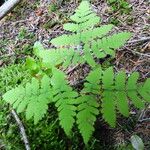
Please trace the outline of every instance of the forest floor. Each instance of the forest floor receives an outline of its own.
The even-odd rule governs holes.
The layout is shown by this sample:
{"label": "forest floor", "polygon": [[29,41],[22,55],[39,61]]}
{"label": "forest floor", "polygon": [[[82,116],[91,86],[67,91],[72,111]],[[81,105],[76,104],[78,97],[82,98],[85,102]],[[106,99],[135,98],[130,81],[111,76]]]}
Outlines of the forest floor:
{"label": "forest floor", "polygon": [[[35,0],[24,0],[6,17],[0,21],[0,67],[4,68],[13,64],[17,64],[21,63],[25,61],[26,57],[32,55],[32,47],[36,41],[41,41],[45,48],[51,47],[50,40],[55,37],[64,33],[63,24],[69,21],[69,16],[72,14],[79,3],[78,0],[59,1],[55,2],[55,0],[51,2],[47,0],[37,0],[35,3]],[[140,81],[150,77],[150,0],[128,0],[129,4],[125,9],[123,6],[118,5],[118,8],[114,8],[113,4],[109,5],[107,0],[92,0],[92,5],[93,9],[101,19],[101,24],[108,24],[112,23],[116,26],[114,32],[119,31],[129,31],[132,33],[132,37],[124,47],[118,51],[116,55],[116,59],[111,62],[116,65],[115,66],[116,71],[120,70],[124,70],[128,73],[130,73],[137,70],[140,74]],[[150,108],[148,105],[145,110],[141,111],[135,110],[133,109],[131,113],[131,117],[127,119],[123,119],[119,118],[119,122],[116,129],[111,129],[107,126],[102,126],[97,128],[98,133],[93,134],[99,139],[103,140],[103,144],[108,145],[112,142],[117,145],[124,142],[129,141],[130,136],[134,134],[138,134],[143,140],[145,144],[146,150],[150,149]],[[75,77],[74,72],[69,75]],[[106,138],[99,138],[99,136],[104,137]],[[106,137],[106,132],[108,133]]]}

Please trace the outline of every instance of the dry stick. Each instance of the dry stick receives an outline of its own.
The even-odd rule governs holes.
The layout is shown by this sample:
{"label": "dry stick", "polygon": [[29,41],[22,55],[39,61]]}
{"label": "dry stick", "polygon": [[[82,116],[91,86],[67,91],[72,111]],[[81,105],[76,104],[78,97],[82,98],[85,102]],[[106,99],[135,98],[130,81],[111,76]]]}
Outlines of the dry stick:
{"label": "dry stick", "polygon": [[142,37],[141,39],[129,41],[128,44],[132,44],[134,43],[145,42],[150,41],[150,37]]}
{"label": "dry stick", "polygon": [[26,150],[30,150],[31,149],[29,143],[27,136],[25,132],[25,129],[23,125],[16,112],[12,109],[11,112],[14,118],[18,125],[20,130],[20,134],[22,135],[22,138],[24,142]]}
{"label": "dry stick", "polygon": [[21,0],[9,0],[5,2],[0,8],[0,20],[6,16],[13,8],[15,8],[16,5],[20,3],[18,2],[21,2]]}

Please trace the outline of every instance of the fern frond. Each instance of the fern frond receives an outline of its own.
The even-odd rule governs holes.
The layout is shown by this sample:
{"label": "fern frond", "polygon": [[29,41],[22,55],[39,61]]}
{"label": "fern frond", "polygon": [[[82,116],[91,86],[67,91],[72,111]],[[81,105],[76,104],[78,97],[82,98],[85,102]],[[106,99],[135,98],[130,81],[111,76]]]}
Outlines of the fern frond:
{"label": "fern frond", "polygon": [[[100,27],[85,31],[75,34],[67,35],[65,34],[51,40],[51,43],[56,46],[64,46],[79,45],[82,41],[83,43],[86,42],[91,41],[93,39],[97,37],[100,38],[104,36],[109,32],[110,32],[113,27],[113,25],[109,24],[111,25],[104,25]],[[71,23],[67,23],[69,24],[64,24],[65,29],[67,27],[71,29],[75,32],[75,28],[77,28],[77,26],[75,26]]]}
{"label": "fern frond", "polygon": [[[107,35],[111,30],[113,27],[113,25],[102,25],[104,26],[94,28],[94,27],[100,20],[92,10],[88,2],[87,1],[83,1],[77,9],[74,15],[70,17],[73,22],[64,24],[64,29],[68,31],[73,32],[72,34],[65,34],[55,38],[51,40],[52,44],[57,47],[74,48],[74,51],[78,50],[82,53],[83,51],[82,56],[84,59],[90,66],[95,67],[96,63],[94,59],[95,57],[99,58],[103,58],[107,56],[105,55],[115,56],[115,49],[119,48],[124,45],[124,44],[130,37],[130,33],[123,32],[118,34],[115,34],[111,36],[107,36]],[[80,49],[76,48],[80,46]]]}
{"label": "fern frond", "polygon": [[113,69],[111,68],[107,69],[103,74],[102,80],[103,86],[103,90],[104,88],[102,95],[102,113],[105,120],[107,122],[111,125],[110,126],[114,127],[115,126],[116,118],[115,103],[114,90],[113,92],[114,88],[114,76]]}
{"label": "fern frond", "polygon": [[94,124],[96,120],[96,117],[99,113],[99,109],[98,111],[99,104],[96,95],[99,94],[100,94],[100,86],[99,86],[101,75],[101,68],[97,68],[95,69],[89,73],[90,74],[86,77],[86,81],[88,81],[84,84],[84,88],[81,92],[81,95],[77,100],[78,107],[77,108],[78,113],[77,114],[77,122],[79,130],[83,138],[85,144],[87,144],[90,138],[91,137],[94,130]]}
{"label": "fern frond", "polygon": [[77,8],[75,12],[77,12],[72,16],[70,18],[71,20],[79,24],[80,26],[79,31],[87,29],[90,27],[92,27],[98,23],[99,23],[100,20],[99,17],[98,18],[94,12],[93,14],[93,10],[92,12],[89,2],[85,1],[82,1],[78,8]]}
{"label": "fern frond", "polygon": [[78,112],[77,117],[77,122],[79,130],[83,138],[85,144],[87,144],[90,138],[91,137],[94,130],[94,124],[96,120],[96,116],[99,114],[99,110],[98,109],[99,105],[97,101],[96,102],[96,97],[91,95],[84,95],[82,96],[77,99],[77,103],[81,103],[80,104],[77,108]]}
{"label": "fern frond", "polygon": [[101,67],[96,67],[98,68],[93,69],[86,78],[85,80],[87,81],[84,83],[84,87],[82,91],[80,92],[83,94],[90,93],[95,95],[98,94],[99,96],[100,92],[100,85],[99,87],[101,76],[102,78],[102,71]]}
{"label": "fern frond", "polygon": [[148,78],[144,84],[139,86],[138,88],[138,92],[143,99],[148,102],[150,102],[150,78]]}
{"label": "fern frond", "polygon": [[128,96],[132,101],[133,104],[138,108],[144,108],[144,103],[140,97],[139,97],[137,92],[138,88],[137,82],[139,77],[139,73],[138,72],[134,72],[133,75],[132,73],[128,79],[127,86]]}
{"label": "fern frond", "polygon": [[56,46],[68,46],[75,45],[79,45],[81,41],[80,40],[80,34],[75,34],[69,35],[63,34],[65,35],[62,35],[51,40],[51,43]]}
{"label": "fern frond", "polygon": [[126,76],[125,72],[121,71],[116,75],[115,82],[115,90],[117,91],[115,95],[116,100],[117,108],[121,114],[125,116],[125,117],[129,116],[129,108],[127,98],[128,100],[126,93]]}
{"label": "fern frond", "polygon": [[46,113],[48,108],[48,105],[51,101],[52,103],[52,91],[50,85],[50,81],[49,77],[45,76],[41,79],[41,81],[36,80],[38,79],[33,78],[31,83],[27,83],[25,87],[21,86],[19,86],[9,91],[5,94],[4,93],[3,98],[4,100],[12,105],[15,110],[16,108],[18,113],[23,112],[25,111],[27,120],[34,118],[34,123],[37,124],[39,120],[41,120]]}
{"label": "fern frond", "polygon": [[130,99],[136,108],[142,109],[145,105],[146,101],[150,102],[150,81],[148,78],[146,82],[141,85],[138,84],[138,81],[139,73],[135,72],[131,74],[128,78],[127,83],[126,80],[127,78],[125,72],[122,71],[115,75],[112,68],[111,67],[102,72],[102,78],[102,97],[102,111],[103,117],[107,123],[108,122],[113,128],[115,126],[116,122],[116,108],[118,109],[121,114],[127,117],[128,115],[129,117],[129,109],[128,102]]}
{"label": "fern frond", "polygon": [[74,49],[60,48],[62,49],[52,49],[44,50],[46,49],[41,50],[37,48],[36,50],[36,54],[41,60],[42,58],[42,64],[45,66],[43,67],[52,68],[61,64],[65,68],[72,64],[75,65],[78,63],[82,64],[86,62],[85,61],[81,56],[80,52],[78,51],[74,51]]}
{"label": "fern frond", "polygon": [[107,56],[105,55],[110,55],[114,57],[115,55],[115,49],[117,49],[124,45],[126,41],[130,38],[131,34],[127,32],[123,32],[121,33],[115,34],[111,36],[105,37],[99,40],[93,42],[91,47],[92,47],[93,52],[97,57],[101,58]]}
{"label": "fern frond", "polygon": [[68,85],[66,80],[65,79],[65,74],[59,70],[55,68],[53,68],[53,76],[51,82],[51,83],[53,87],[53,101],[55,102],[55,106],[56,106],[58,111],[60,123],[61,126],[64,130],[67,135],[70,136],[71,132],[71,130],[75,121],[74,117],[76,116],[76,107],[74,106],[76,97],[78,96],[77,92],[73,91],[71,87]]}
{"label": "fern frond", "polygon": [[89,30],[81,32],[80,36],[81,40],[83,43],[91,41],[91,42],[96,40],[94,39],[97,38],[101,38],[111,31],[114,26],[110,24],[108,25],[103,25],[100,27],[94,28],[91,30]]}
{"label": "fern frond", "polygon": [[38,43],[36,42],[34,46],[34,49],[36,46],[36,50],[35,55],[42,60],[42,64],[46,67],[48,68],[52,68],[54,66],[60,65],[63,61],[64,57],[66,53],[66,51],[61,49],[51,49],[47,50],[43,48],[42,50],[40,45],[39,47],[37,46],[42,44],[38,42]]}
{"label": "fern frond", "polygon": [[95,67],[96,65],[96,63],[92,55],[91,50],[88,44],[85,44],[84,47],[84,57],[83,57],[90,66]]}

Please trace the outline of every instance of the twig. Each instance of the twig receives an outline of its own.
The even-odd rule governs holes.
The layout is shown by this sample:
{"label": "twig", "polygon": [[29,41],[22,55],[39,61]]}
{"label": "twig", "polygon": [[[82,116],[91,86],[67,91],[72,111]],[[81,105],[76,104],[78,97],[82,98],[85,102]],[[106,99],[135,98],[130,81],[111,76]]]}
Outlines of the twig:
{"label": "twig", "polygon": [[18,125],[20,130],[20,134],[22,135],[22,138],[24,142],[26,150],[30,150],[31,149],[29,143],[27,136],[25,132],[24,126],[23,125],[17,114],[14,110],[11,110],[11,113],[16,121]]}
{"label": "twig", "polygon": [[126,46],[124,46],[124,48],[133,53],[138,55],[148,57],[148,60],[150,58],[150,54],[141,53],[130,49]]}
{"label": "twig", "polygon": [[149,109],[149,106],[146,110],[146,108],[142,110],[138,119],[138,122],[150,122],[150,118],[145,118],[147,109]]}
{"label": "twig", "polygon": [[9,53],[11,54],[5,54],[0,56],[0,58],[10,57],[16,55],[13,53]]}
{"label": "twig", "polygon": [[143,37],[140,39],[136,40],[128,41],[128,44],[138,43],[141,42],[145,42],[150,41],[150,37]]}
{"label": "twig", "polygon": [[21,3],[21,0],[9,0],[5,2],[0,8],[0,20],[8,14],[20,1]]}
{"label": "twig", "polygon": [[139,120],[139,122],[150,122],[150,118],[147,118]]}
{"label": "twig", "polygon": [[131,50],[133,51],[130,52],[136,53],[135,54],[143,56],[148,57],[150,58],[150,54],[141,53],[136,51]]}
{"label": "twig", "polygon": [[66,73],[67,74],[68,74],[72,72],[79,67],[80,64],[78,64],[68,70]]}

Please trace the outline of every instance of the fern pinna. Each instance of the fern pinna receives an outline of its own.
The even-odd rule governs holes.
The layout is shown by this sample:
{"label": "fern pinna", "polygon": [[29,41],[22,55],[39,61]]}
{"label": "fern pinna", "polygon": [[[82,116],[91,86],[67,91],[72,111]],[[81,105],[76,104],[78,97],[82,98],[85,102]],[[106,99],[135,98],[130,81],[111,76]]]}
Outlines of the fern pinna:
{"label": "fern pinna", "polygon": [[76,97],[78,96],[78,94],[77,92],[72,90],[72,88],[68,85],[66,80],[65,79],[65,74],[61,71],[55,68],[53,68],[53,76],[51,80],[51,83],[53,87],[53,101],[55,102],[55,106],[56,106],[59,113],[58,115],[59,115],[60,124],[64,130],[67,135],[69,136],[71,132],[71,130],[75,121],[74,117],[76,116],[76,106],[74,106]]}
{"label": "fern pinna", "polygon": [[[117,34],[109,35],[108,37],[108,33],[112,30],[114,26],[110,24],[108,25],[102,25],[99,27],[95,27],[96,25],[98,26],[100,20],[98,16],[93,12],[92,11],[90,6],[88,2],[87,1],[83,1],[77,9],[74,15],[70,17],[72,23],[68,23],[64,24],[63,28],[69,32],[69,34],[64,34],[51,40],[51,43],[57,48],[55,49],[51,49],[48,51],[42,51],[41,47],[39,52],[38,53],[38,57],[42,58],[45,63],[49,64],[49,66],[53,65],[57,65],[59,63],[63,63],[63,67],[66,67],[72,64],[83,63],[87,62],[90,66],[95,67],[96,65],[94,57],[95,58],[104,58],[106,55],[115,56],[115,49],[116,49],[124,45],[127,39],[128,40],[131,35],[131,34],[127,32],[122,32]],[[40,43],[36,43],[34,48],[37,48],[39,44]]]}
{"label": "fern pinna", "polygon": [[47,76],[43,76],[43,77],[40,81],[37,79],[33,78],[31,82],[32,83],[27,83],[25,87],[21,86],[21,85],[7,92],[3,97],[4,100],[12,105],[15,110],[16,108],[18,113],[23,112],[27,113],[26,114],[26,119],[28,120],[32,118],[32,117],[34,118],[34,122],[35,124],[39,122],[39,120],[41,120],[47,111],[48,109],[48,104],[52,102],[52,92],[50,84],[50,78]]}
{"label": "fern pinna", "polygon": [[[29,68],[40,72],[32,79],[31,83],[27,83],[25,87],[21,85],[9,91],[2,96],[4,100],[12,105],[16,109],[18,113],[22,112],[26,112],[26,118],[29,119],[34,118],[34,124],[38,123],[43,117],[48,109],[48,104],[53,103],[57,109],[61,127],[63,128],[66,134],[70,137],[73,126],[76,123],[86,145],[87,144],[94,131],[94,123],[101,112],[104,119],[111,127],[115,127],[116,123],[116,117],[118,112],[127,117],[129,116],[129,105],[128,101],[130,100],[134,106],[140,109],[144,107],[146,102],[150,102],[150,79],[148,79],[142,83],[138,83],[139,73],[135,72],[130,75],[126,75],[125,71],[114,72],[112,67],[104,69],[98,64],[96,63],[95,58],[104,58],[106,55],[115,56],[115,50],[124,44],[130,37],[130,33],[124,32],[107,36],[113,27],[113,25],[104,25],[97,27],[100,20],[92,11],[88,2],[83,0],[73,16],[70,17],[73,23],[68,23],[63,26],[65,30],[69,31],[69,34],[66,34],[53,39],[51,41],[55,48],[47,50],[38,42],[35,43],[34,48],[34,53],[39,59],[38,63],[33,59],[26,59],[31,68]],[[78,92],[68,84],[67,78],[65,74],[62,70],[70,65],[84,64],[82,63],[87,63],[92,69],[85,79],[83,89]]]}

